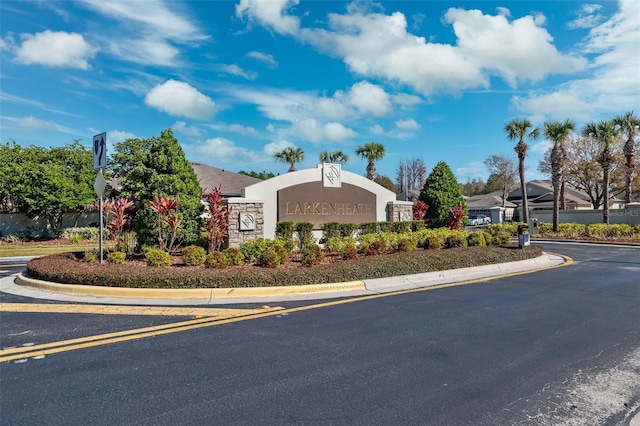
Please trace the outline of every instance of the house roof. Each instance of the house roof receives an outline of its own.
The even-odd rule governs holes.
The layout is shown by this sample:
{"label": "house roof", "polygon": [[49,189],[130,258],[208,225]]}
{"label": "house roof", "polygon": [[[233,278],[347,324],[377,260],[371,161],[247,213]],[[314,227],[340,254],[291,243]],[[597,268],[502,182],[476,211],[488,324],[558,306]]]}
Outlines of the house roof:
{"label": "house roof", "polygon": [[[473,209],[486,209],[494,207],[502,207],[502,198],[499,192],[492,192],[494,193],[476,195],[474,196],[468,197],[466,201],[468,208]],[[505,207],[511,208],[516,207],[516,204],[506,200],[505,203]]]}
{"label": "house roof", "polygon": [[241,190],[246,187],[256,183],[261,182],[261,180],[253,177],[202,164],[195,162],[190,162],[197,177],[199,183],[203,191],[210,192],[219,185],[221,185],[222,195],[226,197],[237,197],[241,196]]}

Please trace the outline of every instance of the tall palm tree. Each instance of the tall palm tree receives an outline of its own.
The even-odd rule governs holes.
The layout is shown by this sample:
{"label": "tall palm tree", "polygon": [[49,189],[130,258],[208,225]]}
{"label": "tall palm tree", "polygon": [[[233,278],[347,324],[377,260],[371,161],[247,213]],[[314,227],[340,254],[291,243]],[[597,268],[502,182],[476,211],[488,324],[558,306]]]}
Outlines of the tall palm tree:
{"label": "tall palm tree", "polygon": [[275,153],[275,157],[277,161],[290,164],[288,172],[292,172],[296,171],[295,163],[302,161],[304,158],[304,153],[302,149],[298,147],[294,148],[292,147],[288,147],[279,152]]}
{"label": "tall palm tree", "polygon": [[603,223],[609,224],[609,171],[615,160],[615,156],[612,154],[611,148],[619,134],[618,130],[612,121],[602,120],[598,123],[592,122],[586,124],[582,132],[583,136],[587,137],[591,137],[598,141],[603,148],[598,158],[598,162],[603,170]]}
{"label": "tall palm tree", "polygon": [[518,140],[518,142],[514,149],[518,156],[519,162],[519,174],[522,197],[523,202],[522,206],[523,212],[523,221],[527,224],[529,220],[528,203],[526,190],[525,169],[524,160],[527,154],[528,145],[523,141],[527,137],[536,141],[540,136],[540,128],[532,128],[533,126],[529,120],[525,119],[520,120],[516,119],[513,119],[506,124],[504,129],[509,140]]}
{"label": "tall palm tree", "polygon": [[348,162],[348,155],[340,151],[324,151],[320,153],[319,158],[321,162],[326,163],[338,163],[342,164]]}
{"label": "tall palm tree", "polygon": [[552,183],[554,189],[553,206],[553,231],[558,232],[559,216],[560,196],[564,179],[564,171],[566,156],[564,145],[571,133],[575,128],[575,124],[568,119],[563,122],[544,122],[544,134],[546,139],[550,140],[553,144],[552,150],[550,155]]}
{"label": "tall palm tree", "polygon": [[380,160],[384,158],[385,152],[385,148],[382,144],[374,142],[368,142],[361,146],[358,146],[355,152],[358,156],[369,161],[366,170],[366,177],[371,180],[375,180],[376,176],[376,167],[374,162]]}
{"label": "tall palm tree", "polygon": [[636,148],[634,138],[640,134],[640,118],[634,115],[633,111],[626,112],[626,114],[614,117],[613,122],[617,127],[621,133],[627,137],[626,143],[624,144],[623,153],[626,158],[625,189],[625,203],[631,203],[631,183],[635,165],[634,157],[636,152]]}

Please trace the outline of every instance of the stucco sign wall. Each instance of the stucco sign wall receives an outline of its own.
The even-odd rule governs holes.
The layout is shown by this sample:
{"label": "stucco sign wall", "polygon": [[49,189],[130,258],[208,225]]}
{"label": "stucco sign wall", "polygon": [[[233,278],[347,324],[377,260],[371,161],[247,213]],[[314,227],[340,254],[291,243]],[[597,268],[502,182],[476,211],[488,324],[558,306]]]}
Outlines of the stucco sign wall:
{"label": "stucco sign wall", "polygon": [[343,183],[340,187],[325,187],[322,182],[309,182],[278,190],[278,221],[309,222],[314,223],[314,229],[320,229],[322,224],[326,222],[360,223],[377,221],[376,212],[376,194],[355,185]]}

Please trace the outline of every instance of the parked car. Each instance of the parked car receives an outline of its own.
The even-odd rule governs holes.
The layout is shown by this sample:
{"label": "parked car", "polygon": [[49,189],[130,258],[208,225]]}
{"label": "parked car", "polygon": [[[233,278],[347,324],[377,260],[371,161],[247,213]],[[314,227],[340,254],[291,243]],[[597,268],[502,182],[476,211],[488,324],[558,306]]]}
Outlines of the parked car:
{"label": "parked car", "polygon": [[476,215],[469,215],[469,223],[468,221],[469,226],[474,226],[487,225],[491,224],[491,218],[483,214],[480,214]]}

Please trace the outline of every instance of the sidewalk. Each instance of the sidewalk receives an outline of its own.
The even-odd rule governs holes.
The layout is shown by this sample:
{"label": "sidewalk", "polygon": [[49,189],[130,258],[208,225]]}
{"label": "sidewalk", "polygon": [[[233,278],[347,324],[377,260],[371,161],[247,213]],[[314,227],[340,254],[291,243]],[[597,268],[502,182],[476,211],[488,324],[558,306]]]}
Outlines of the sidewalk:
{"label": "sidewalk", "polygon": [[351,297],[411,290],[442,285],[452,285],[466,282],[530,272],[556,267],[570,263],[570,259],[557,255],[544,253],[540,257],[528,260],[443,271],[350,282],[299,286],[239,288],[219,289],[137,289],[58,284],[33,279],[17,274],[0,279],[0,291],[11,294],[32,298],[59,301],[106,304],[180,306],[209,305],[248,304],[312,300]]}

